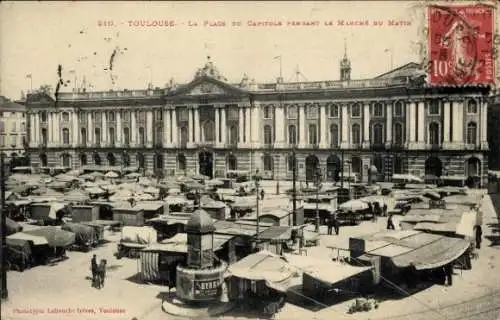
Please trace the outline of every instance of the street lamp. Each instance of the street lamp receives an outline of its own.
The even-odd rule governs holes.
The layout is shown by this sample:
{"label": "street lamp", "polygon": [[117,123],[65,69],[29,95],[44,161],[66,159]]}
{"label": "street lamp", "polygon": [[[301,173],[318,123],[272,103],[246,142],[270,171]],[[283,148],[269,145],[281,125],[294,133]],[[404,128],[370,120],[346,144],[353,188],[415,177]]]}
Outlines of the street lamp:
{"label": "street lamp", "polygon": [[319,190],[321,186],[321,169],[319,168],[317,168],[315,173],[315,177],[316,197],[316,226],[315,231],[319,233],[320,227],[320,223],[319,204]]}
{"label": "street lamp", "polygon": [[256,244],[258,244],[259,240],[260,229],[259,226],[259,214],[260,216],[259,207],[259,191],[260,183],[261,179],[262,179],[258,169],[257,168],[254,178],[256,193],[256,218],[257,222],[256,227]]}
{"label": "street lamp", "polygon": [[294,221],[294,217],[296,216],[297,205],[296,188],[296,167],[297,163],[296,158],[296,146],[297,145],[293,144],[292,153],[292,184],[292,215],[289,215],[289,226],[291,226],[295,224],[296,218]]}

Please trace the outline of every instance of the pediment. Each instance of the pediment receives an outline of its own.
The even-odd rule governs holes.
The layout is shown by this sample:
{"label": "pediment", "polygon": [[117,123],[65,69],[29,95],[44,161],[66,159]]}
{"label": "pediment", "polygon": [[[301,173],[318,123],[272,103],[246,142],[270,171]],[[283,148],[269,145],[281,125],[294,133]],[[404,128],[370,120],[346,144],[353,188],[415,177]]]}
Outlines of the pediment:
{"label": "pediment", "polygon": [[245,93],[245,91],[239,88],[223,82],[218,80],[207,77],[203,77],[195,80],[188,84],[179,88],[170,94],[173,96],[190,96],[192,97],[208,95],[214,96],[230,96],[241,95]]}

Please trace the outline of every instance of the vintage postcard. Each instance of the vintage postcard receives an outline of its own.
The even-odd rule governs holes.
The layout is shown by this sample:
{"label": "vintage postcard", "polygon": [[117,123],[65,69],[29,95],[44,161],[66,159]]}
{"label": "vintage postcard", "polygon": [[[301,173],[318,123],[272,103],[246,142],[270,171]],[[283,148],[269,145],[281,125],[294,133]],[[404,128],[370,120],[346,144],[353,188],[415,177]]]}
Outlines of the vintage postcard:
{"label": "vintage postcard", "polygon": [[4,1],[0,3],[0,150],[1,318],[12,320],[88,319],[92,320],[221,319],[500,319],[500,95],[500,29],[497,1],[365,1],[226,1],[86,2]]}

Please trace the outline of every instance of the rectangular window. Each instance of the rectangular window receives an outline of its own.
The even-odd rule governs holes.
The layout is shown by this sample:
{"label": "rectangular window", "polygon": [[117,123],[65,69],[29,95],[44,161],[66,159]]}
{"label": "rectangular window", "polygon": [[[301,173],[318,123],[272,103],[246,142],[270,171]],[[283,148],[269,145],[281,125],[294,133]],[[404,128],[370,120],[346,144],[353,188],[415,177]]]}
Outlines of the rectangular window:
{"label": "rectangular window", "polygon": [[351,117],[353,117],[357,118],[361,117],[361,108],[360,104],[356,104],[352,106],[351,107]]}
{"label": "rectangular window", "polygon": [[384,105],[381,103],[376,103],[373,108],[373,116],[376,117],[383,117],[384,115]]}
{"label": "rectangular window", "polygon": [[272,119],[273,113],[273,108],[270,106],[265,106],[263,112],[264,110],[264,119]]}
{"label": "rectangular window", "polygon": [[316,105],[309,105],[306,107],[307,117],[309,119],[318,119],[319,115],[318,108]]}
{"label": "rectangular window", "polygon": [[403,103],[401,102],[396,102],[394,106],[394,116],[399,117],[404,115],[403,112]]}
{"label": "rectangular window", "polygon": [[288,106],[287,111],[287,118],[290,119],[297,119],[297,107],[295,106]]}
{"label": "rectangular window", "polygon": [[435,116],[439,116],[440,114],[440,105],[438,100],[432,100],[429,104],[428,114],[431,115]]}
{"label": "rectangular window", "polygon": [[339,118],[339,106],[337,105],[331,105],[329,109],[329,117],[332,118]]}
{"label": "rectangular window", "polygon": [[314,124],[310,124],[309,127],[309,144],[313,145],[317,144],[317,126]]}
{"label": "rectangular window", "polygon": [[15,147],[17,144],[17,136],[11,136],[11,146]]}

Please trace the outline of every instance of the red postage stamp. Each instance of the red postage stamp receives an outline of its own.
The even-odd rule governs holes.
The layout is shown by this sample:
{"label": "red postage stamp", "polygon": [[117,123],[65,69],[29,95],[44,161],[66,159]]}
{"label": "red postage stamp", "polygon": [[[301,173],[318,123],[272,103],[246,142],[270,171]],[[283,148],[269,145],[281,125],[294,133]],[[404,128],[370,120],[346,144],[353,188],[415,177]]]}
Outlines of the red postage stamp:
{"label": "red postage stamp", "polygon": [[493,54],[494,16],[495,12],[493,7],[482,5],[468,5],[466,6],[429,6],[428,16],[429,30],[428,36],[429,54],[429,76],[431,85],[462,85],[475,84],[488,85],[494,83],[495,75],[495,65]]}

